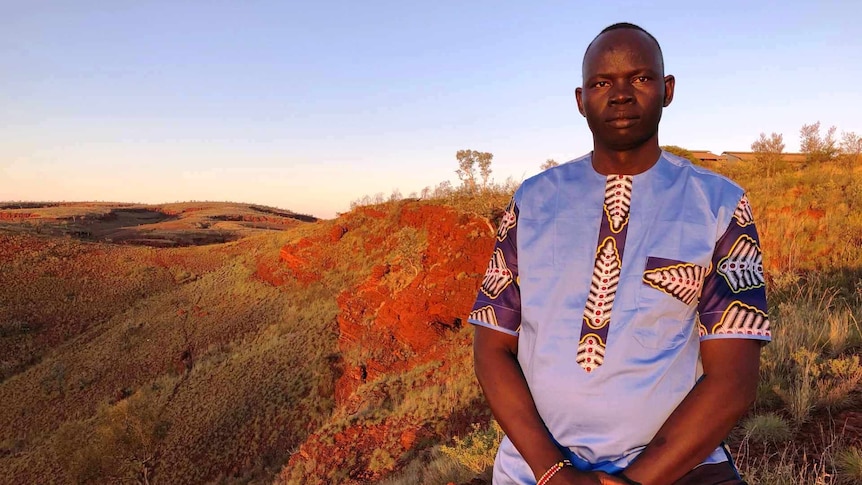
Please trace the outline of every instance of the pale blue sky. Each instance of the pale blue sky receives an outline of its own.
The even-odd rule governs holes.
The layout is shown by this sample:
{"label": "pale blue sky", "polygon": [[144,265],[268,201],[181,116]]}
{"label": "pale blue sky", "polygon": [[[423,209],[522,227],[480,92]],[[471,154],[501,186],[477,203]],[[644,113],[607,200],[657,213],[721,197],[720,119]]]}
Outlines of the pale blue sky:
{"label": "pale blue sky", "polygon": [[591,150],[591,136],[575,105],[573,91],[580,82],[580,62],[586,45],[604,26],[621,20],[637,23],[653,33],[663,46],[667,71],[677,77],[676,99],[663,115],[660,143],[714,151],[747,150],[762,131],[783,133],[788,150],[797,150],[800,125],[814,121],[862,134],[861,2],[672,2],[458,1],[415,2],[395,1],[186,1],[0,0],[0,200],[105,200],[155,203],[191,200],[224,200],[265,204],[328,218],[347,210],[350,202],[366,194],[417,191],[445,180],[455,181],[455,151],[468,148],[494,153],[494,179],[530,177],[545,159],[569,160]]}

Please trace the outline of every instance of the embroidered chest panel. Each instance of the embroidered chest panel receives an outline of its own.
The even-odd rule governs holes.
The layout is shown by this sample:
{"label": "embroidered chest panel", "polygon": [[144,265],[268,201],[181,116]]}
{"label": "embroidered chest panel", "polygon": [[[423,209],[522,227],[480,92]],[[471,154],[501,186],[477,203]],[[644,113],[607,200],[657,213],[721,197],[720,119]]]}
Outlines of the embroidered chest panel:
{"label": "embroidered chest panel", "polygon": [[601,218],[601,224],[589,294],[585,307],[576,362],[587,372],[591,372],[603,364],[607,343],[607,339],[616,291],[619,285],[632,198],[632,176],[624,175],[611,175],[606,178],[605,196],[603,206],[604,217]]}

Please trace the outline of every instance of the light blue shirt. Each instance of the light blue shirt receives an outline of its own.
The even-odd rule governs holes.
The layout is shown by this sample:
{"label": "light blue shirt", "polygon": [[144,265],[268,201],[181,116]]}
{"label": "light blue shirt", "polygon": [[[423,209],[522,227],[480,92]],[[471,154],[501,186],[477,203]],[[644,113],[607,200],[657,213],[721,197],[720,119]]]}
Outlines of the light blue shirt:
{"label": "light blue shirt", "polygon": [[[732,181],[663,151],[657,163],[646,172],[632,176],[603,175],[595,172],[588,155],[543,172],[523,182],[507,209],[497,234],[497,243],[469,322],[518,336],[518,359],[540,415],[555,440],[579,469],[620,472],[638,455],[701,377],[699,341],[716,338],[746,338],[770,340],[759,240],[743,190]],[[504,437],[495,462],[494,484],[534,484],[536,478],[510,441]],[[718,463],[729,459],[723,447],[717,448],[703,463]]]}

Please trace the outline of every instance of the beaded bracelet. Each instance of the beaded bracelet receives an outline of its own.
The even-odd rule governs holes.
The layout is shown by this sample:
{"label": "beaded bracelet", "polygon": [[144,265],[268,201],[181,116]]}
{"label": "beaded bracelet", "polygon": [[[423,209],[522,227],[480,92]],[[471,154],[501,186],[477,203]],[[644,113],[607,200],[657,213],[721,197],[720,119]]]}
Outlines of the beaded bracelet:
{"label": "beaded bracelet", "polygon": [[537,485],[546,485],[547,483],[558,471],[567,466],[573,466],[570,460],[566,459],[556,463],[549,468],[541,477],[537,482]]}

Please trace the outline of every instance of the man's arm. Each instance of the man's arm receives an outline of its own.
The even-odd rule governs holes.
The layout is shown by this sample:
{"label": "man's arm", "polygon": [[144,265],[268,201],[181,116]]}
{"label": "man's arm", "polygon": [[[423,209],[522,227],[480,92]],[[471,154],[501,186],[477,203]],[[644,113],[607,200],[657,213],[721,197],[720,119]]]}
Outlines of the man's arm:
{"label": "man's arm", "polygon": [[710,270],[705,278],[697,308],[699,319],[700,347],[704,376],[669,417],[642,453],[625,471],[626,476],[645,485],[669,484],[700,464],[720,443],[755,400],[758,381],[761,345],[771,339],[759,239],[747,197],[742,194],[723,234],[716,242]]}
{"label": "man's arm", "polygon": [[[537,478],[565,458],[554,442],[540,417],[517,359],[518,347],[517,332],[521,323],[521,306],[518,274],[517,239],[519,211],[516,194],[507,207],[496,235],[497,242],[473,309],[468,320],[474,324],[474,354],[475,372],[493,413],[507,435]],[[554,474],[548,485],[590,485],[622,483],[603,473],[580,473],[572,467],[565,467]]]}
{"label": "man's arm", "polygon": [[[551,438],[548,431],[540,417],[517,359],[518,337],[476,325],[474,337],[474,358],[476,374],[492,412],[506,434],[532,470],[535,477],[539,477],[554,464],[565,458]],[[553,477],[549,484],[591,485],[624,483],[605,474],[587,473],[580,472],[572,467],[565,467]]]}
{"label": "man's arm", "polygon": [[754,402],[759,378],[760,341],[739,338],[705,340],[701,344],[701,351],[704,376],[668,418],[645,449],[624,472],[627,477],[644,485],[658,485],[671,484],[703,461],[722,441]]}

